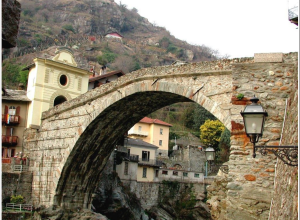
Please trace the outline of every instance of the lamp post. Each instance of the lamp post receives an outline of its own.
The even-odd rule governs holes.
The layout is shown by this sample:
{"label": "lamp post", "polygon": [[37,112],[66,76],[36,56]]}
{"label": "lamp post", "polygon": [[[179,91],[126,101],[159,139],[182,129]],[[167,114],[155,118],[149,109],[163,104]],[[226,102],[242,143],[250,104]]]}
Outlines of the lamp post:
{"label": "lamp post", "polygon": [[211,163],[215,158],[215,150],[211,147],[209,147],[205,149],[205,155],[206,159],[205,168],[205,175],[207,178],[207,163],[209,162],[210,165]]}
{"label": "lamp post", "polygon": [[257,157],[256,156],[256,152],[259,148],[259,151],[263,156],[270,152],[274,154],[286,164],[292,166],[298,166],[298,146],[258,146],[254,145],[259,141],[259,139],[263,134],[263,130],[265,119],[269,114],[263,109],[261,105],[258,104],[259,99],[255,97],[249,99],[252,103],[246,106],[244,110],[241,114],[243,118],[246,135],[250,138],[250,142],[253,143],[253,158]]}
{"label": "lamp post", "polygon": [[114,160],[113,167],[113,171],[116,172],[116,168],[117,158],[117,148],[115,148],[114,151],[114,155],[113,156]]}

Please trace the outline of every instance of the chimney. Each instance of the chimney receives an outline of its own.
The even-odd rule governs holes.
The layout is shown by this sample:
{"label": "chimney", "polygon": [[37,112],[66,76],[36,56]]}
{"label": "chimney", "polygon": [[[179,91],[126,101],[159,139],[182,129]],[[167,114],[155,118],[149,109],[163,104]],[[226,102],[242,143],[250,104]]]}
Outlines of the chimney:
{"label": "chimney", "polygon": [[106,74],[106,66],[104,66],[106,65],[102,66],[100,71],[100,75],[102,75]]}
{"label": "chimney", "polygon": [[24,84],[23,83],[19,83],[17,91],[18,90],[24,90],[25,88]]}

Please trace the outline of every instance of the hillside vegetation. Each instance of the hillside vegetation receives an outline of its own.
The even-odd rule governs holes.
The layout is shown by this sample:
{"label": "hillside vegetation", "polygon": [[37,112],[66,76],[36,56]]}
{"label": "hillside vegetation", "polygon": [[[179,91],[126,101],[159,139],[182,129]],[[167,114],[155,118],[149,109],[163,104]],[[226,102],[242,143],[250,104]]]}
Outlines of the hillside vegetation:
{"label": "hillside vegetation", "polygon": [[[172,36],[166,29],[152,24],[145,18],[139,15],[135,8],[128,10],[126,5],[121,3],[117,4],[112,0],[54,0],[50,1],[42,0],[19,0],[22,6],[20,25],[17,43],[17,47],[10,49],[4,49],[2,53],[4,61],[7,63],[3,69],[3,82],[6,87],[15,88],[19,82],[15,76],[13,81],[7,75],[11,74],[7,64],[20,65],[29,65],[35,57],[50,58],[54,55],[55,50],[57,46],[67,46],[73,49],[75,54],[75,58],[80,68],[89,69],[94,66],[98,72],[102,65],[106,65],[111,70],[121,69],[126,73],[142,68],[156,66],[169,65],[178,60],[190,62],[208,61],[217,59],[217,52],[205,46],[191,45]],[[112,32],[117,32],[123,36],[122,41],[118,40],[108,40],[105,35]]]}
{"label": "hillside vegetation", "polygon": [[[156,26],[140,15],[135,8],[128,10],[126,5],[109,0],[19,0],[22,6],[20,25],[17,43],[17,47],[10,49],[5,49],[1,52],[3,57],[2,70],[2,83],[5,88],[15,89],[21,81],[26,87],[27,81],[27,72],[21,71],[25,66],[31,64],[35,57],[51,59],[55,54],[56,48],[60,46],[68,46],[74,51],[74,55],[79,68],[90,69],[94,66],[97,73],[104,64],[108,67],[108,71],[121,69],[126,73],[143,68],[156,66],[169,65],[178,60],[189,62],[211,61],[219,58],[218,52],[204,45],[191,45],[172,36],[165,28]],[[201,106],[191,103],[179,103],[164,108],[148,116],[172,123],[170,139],[191,136],[199,138],[199,129],[206,119],[216,119]],[[107,33],[116,32],[123,36],[122,40],[114,40],[106,38]]]}

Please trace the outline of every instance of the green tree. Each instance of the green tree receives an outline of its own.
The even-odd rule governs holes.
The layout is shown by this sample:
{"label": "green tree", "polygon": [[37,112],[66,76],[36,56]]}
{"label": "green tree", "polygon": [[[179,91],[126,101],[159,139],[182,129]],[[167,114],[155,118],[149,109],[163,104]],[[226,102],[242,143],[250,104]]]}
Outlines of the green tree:
{"label": "green tree", "polygon": [[10,60],[12,61],[4,61],[2,64],[2,80],[4,84],[10,88],[14,88],[17,87],[20,82],[24,84],[24,85],[28,85],[27,84],[28,71],[22,71],[22,69],[27,65],[22,65],[15,63],[15,60]]}
{"label": "green tree", "polygon": [[193,114],[193,120],[194,122],[193,129],[197,130],[204,124],[207,119],[213,120],[217,120],[217,118],[203,107],[200,105],[196,104]]}
{"label": "green tree", "polygon": [[22,82],[24,86],[25,84],[25,88],[26,87],[28,79],[28,75],[29,71],[27,70],[24,71],[20,70],[19,73],[18,80],[21,84]]}
{"label": "green tree", "polygon": [[223,163],[229,160],[230,150],[230,145],[231,147],[230,140],[230,135],[231,137],[230,131],[226,128],[225,128],[221,135],[219,145],[220,152],[219,153],[219,161]]}
{"label": "green tree", "polygon": [[113,61],[117,58],[117,54],[110,52],[105,52],[102,56],[98,56],[97,58],[97,62],[101,65],[107,65],[109,63],[115,62]]}
{"label": "green tree", "polygon": [[220,149],[219,148],[219,144],[221,137],[222,132],[224,131],[225,127],[219,120],[209,120],[209,119],[205,121],[205,122],[200,128],[200,137],[201,141],[204,145],[213,147],[217,153]]}

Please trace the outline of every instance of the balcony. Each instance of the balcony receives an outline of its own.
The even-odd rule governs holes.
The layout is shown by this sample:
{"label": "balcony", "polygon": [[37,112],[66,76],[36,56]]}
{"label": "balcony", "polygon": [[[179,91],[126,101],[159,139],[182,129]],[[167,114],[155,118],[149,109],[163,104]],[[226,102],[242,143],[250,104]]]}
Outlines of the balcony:
{"label": "balcony", "polygon": [[2,145],[7,146],[14,146],[18,144],[18,136],[10,136],[2,135]]}
{"label": "balcony", "polygon": [[11,158],[2,158],[2,163],[6,164],[10,164],[11,162]]}
{"label": "balcony", "polygon": [[142,131],[136,130],[129,130],[128,133],[128,135],[134,135],[147,137],[149,133],[149,132]]}
{"label": "balcony", "polygon": [[18,125],[20,122],[20,116],[16,115],[9,115],[8,117],[8,114],[2,114],[2,123],[6,124],[7,125]]}
{"label": "balcony", "polygon": [[157,160],[153,159],[147,159],[143,158],[142,161],[141,161],[137,164],[142,165],[157,167],[162,167],[162,161]]}

